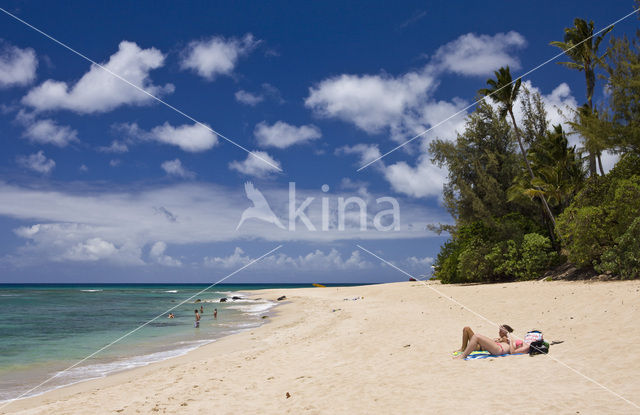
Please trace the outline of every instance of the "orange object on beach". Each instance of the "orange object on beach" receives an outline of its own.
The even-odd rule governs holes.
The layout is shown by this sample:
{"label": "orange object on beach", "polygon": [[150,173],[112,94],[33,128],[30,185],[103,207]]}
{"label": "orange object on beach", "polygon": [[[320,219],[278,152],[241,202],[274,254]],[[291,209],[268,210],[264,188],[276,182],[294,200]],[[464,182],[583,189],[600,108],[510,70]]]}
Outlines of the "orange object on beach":
{"label": "orange object on beach", "polygon": [[315,287],[319,287],[326,288],[326,286],[321,284],[313,283],[312,285]]}

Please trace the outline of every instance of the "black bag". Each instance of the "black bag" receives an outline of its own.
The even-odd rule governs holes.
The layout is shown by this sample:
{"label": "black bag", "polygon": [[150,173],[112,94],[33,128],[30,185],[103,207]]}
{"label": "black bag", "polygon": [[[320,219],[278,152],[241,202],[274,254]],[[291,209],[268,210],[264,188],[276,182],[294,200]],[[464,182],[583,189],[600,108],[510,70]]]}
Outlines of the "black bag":
{"label": "black bag", "polygon": [[531,356],[533,356],[537,354],[548,354],[549,350],[549,344],[543,340],[540,340],[530,343],[529,354]]}

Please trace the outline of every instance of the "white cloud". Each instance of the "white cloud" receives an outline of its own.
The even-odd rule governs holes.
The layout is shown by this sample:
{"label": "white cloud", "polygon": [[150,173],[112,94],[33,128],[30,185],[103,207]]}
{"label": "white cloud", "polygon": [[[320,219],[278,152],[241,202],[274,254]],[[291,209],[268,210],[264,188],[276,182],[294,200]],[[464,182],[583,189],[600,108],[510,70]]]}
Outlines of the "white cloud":
{"label": "white cloud", "polygon": [[129,151],[128,146],[124,143],[121,142],[117,140],[115,140],[108,146],[104,146],[98,147],[98,151],[106,153],[124,153]]}
{"label": "white cloud", "polygon": [[[50,110],[65,109],[80,113],[96,113],[110,111],[122,105],[140,105],[147,104],[153,101],[151,97],[112,75],[98,66],[92,65],[90,70],[73,86],[61,81],[48,80],[33,89],[23,98],[22,102],[38,110]],[[160,51],[154,48],[142,49],[134,42],[122,41],[119,45],[119,50],[102,66],[151,94],[157,96],[173,92],[174,88],[172,84],[168,84],[162,87],[153,85],[149,77],[149,71],[163,66],[165,57]]]}
{"label": "white cloud", "polygon": [[[205,243],[226,243],[232,241],[260,240],[277,242],[288,241],[305,241],[317,243],[331,243],[335,241],[402,239],[425,238],[433,235],[425,229],[426,224],[436,222],[450,223],[451,219],[446,212],[406,199],[398,198],[401,208],[401,230],[382,232],[375,230],[372,221],[377,212],[390,208],[389,203],[377,204],[377,198],[385,195],[370,194],[360,185],[352,190],[323,193],[319,188],[311,189],[296,188],[296,208],[307,198],[314,199],[304,211],[317,230],[310,230],[298,220],[298,225],[294,231],[280,229],[272,224],[258,220],[246,221],[240,230],[235,231],[243,211],[252,206],[242,186],[224,187],[212,183],[204,184],[185,182],[168,186],[153,186],[146,189],[136,185],[127,190],[117,191],[90,183],[73,182],[65,191],[43,187],[33,188],[11,185],[0,182],[0,217],[8,217],[22,224],[13,232],[27,243],[16,251],[28,264],[44,261],[67,260],[67,255],[73,248],[87,244],[88,240],[99,238],[114,245],[118,250],[107,260],[116,263],[144,264],[144,248],[161,241],[169,245],[201,247]],[[367,231],[360,231],[357,219],[353,221],[348,216],[345,231],[336,228],[338,197],[346,198],[355,195],[362,197],[367,203]],[[290,195],[288,186],[271,185],[259,187],[273,211],[288,228],[289,199]],[[322,232],[322,197],[330,197],[330,229]],[[72,252],[81,253],[84,249],[78,248]]]}
{"label": "white cloud", "polygon": [[354,154],[359,155],[359,166],[364,165],[377,159],[382,155],[377,145],[361,144],[357,144],[352,146],[344,146],[339,148],[335,150],[335,155],[341,155],[343,154],[350,155]]}
{"label": "white cloud", "polygon": [[24,126],[25,130],[22,136],[33,142],[43,144],[52,144],[63,148],[72,142],[78,142],[77,131],[67,126],[62,126],[52,119],[37,119],[34,114],[20,110],[16,118],[17,121]]}
{"label": "white cloud", "polygon": [[188,152],[197,152],[209,150],[218,143],[218,136],[208,129],[198,124],[189,125],[185,125],[174,127],[165,122],[162,126],[155,127],[151,130],[150,135],[155,140],[168,144],[175,145]]}
{"label": "white cloud", "polygon": [[407,258],[405,262],[411,267],[416,268],[423,268],[430,267],[433,263],[435,258],[431,257],[425,257],[421,258],[414,256],[412,256]]}
{"label": "white cloud", "polygon": [[254,106],[263,101],[264,100],[264,96],[258,94],[254,94],[243,90],[240,90],[235,93],[235,99],[239,102],[250,106]]}
{"label": "white cloud", "polygon": [[[392,139],[396,142],[402,143],[421,133],[459,111],[467,105],[465,101],[454,97],[451,102],[434,100],[430,96],[437,86],[436,73],[427,66],[422,72],[411,72],[395,78],[387,76],[365,76],[344,75],[323,81],[315,87],[310,89],[310,94],[304,104],[320,116],[340,119],[351,123],[369,134],[377,134],[388,130]],[[460,114],[425,134],[425,138],[440,137],[452,140],[464,124],[464,114]],[[410,145],[403,150],[411,150]]]}
{"label": "white cloud", "polygon": [[403,161],[384,167],[384,177],[396,192],[418,198],[442,195],[443,185],[447,180],[447,171],[438,167],[431,162],[428,154],[421,154],[418,158],[416,165],[412,166]]}
{"label": "white cloud", "polygon": [[180,260],[172,258],[171,256],[165,254],[167,246],[165,242],[160,241],[153,244],[150,250],[149,256],[155,263],[166,266],[171,266],[175,267],[183,265]]}
{"label": "white cloud", "polygon": [[415,117],[406,117],[410,119],[405,121],[408,130],[407,133],[412,137],[425,131],[425,126],[437,126],[421,136],[422,144],[422,149],[427,148],[428,143],[435,138],[446,140],[456,140],[457,134],[464,131],[466,111],[452,118],[451,116],[459,112],[469,104],[467,102],[458,98],[453,98],[451,102],[445,101],[431,101],[424,104],[421,108],[417,109]]}
{"label": "white cloud", "polygon": [[240,248],[236,247],[233,254],[226,257],[205,257],[203,260],[203,265],[213,267],[232,268],[238,268],[248,264],[253,260],[250,256],[246,255],[244,251]]}
{"label": "white cloud", "polygon": [[110,159],[109,165],[112,167],[117,167],[121,164],[121,160],[117,159],[112,159],[111,161]]}
{"label": "white cloud", "polygon": [[606,173],[610,171],[616,164],[619,160],[621,155],[613,153],[609,151],[604,151],[601,155],[601,160],[603,167],[604,172]]}
{"label": "white cloud", "polygon": [[36,76],[36,71],[38,63],[34,49],[29,48],[23,49],[13,46],[0,44],[0,89],[15,86],[24,86],[29,84],[35,80]]}
{"label": "white cloud", "polygon": [[166,161],[161,164],[162,169],[170,176],[175,176],[185,178],[193,178],[197,175],[194,172],[190,171],[184,167],[179,158],[174,160],[170,160]]}
{"label": "white cloud", "polygon": [[[363,259],[359,250],[353,251],[348,257],[344,258],[335,248],[327,252],[318,249],[305,255],[291,256],[282,253],[278,253],[267,257],[251,266],[258,269],[279,270],[289,270],[293,269],[321,271],[338,270],[356,270],[370,268],[374,265]],[[224,257],[205,257],[203,263],[205,266],[227,268],[238,268],[248,264],[256,259],[248,255],[241,248],[236,247],[232,255]]]}
{"label": "white cloud", "polygon": [[18,163],[22,166],[43,174],[49,174],[54,168],[56,164],[54,160],[46,158],[42,150],[28,156],[19,156],[17,159]]}
{"label": "white cloud", "polygon": [[427,71],[420,72],[410,72],[402,76],[396,77],[385,75],[349,75],[345,74],[323,80],[315,86],[309,89],[309,95],[305,101],[305,105],[321,117],[336,118],[353,123],[359,128],[371,134],[378,133],[387,127],[399,124],[403,115],[408,110],[417,106],[427,98],[428,92],[436,86],[435,76]]}
{"label": "white cloud", "polygon": [[353,251],[349,257],[344,259],[337,250],[333,249],[331,251],[325,254],[322,250],[316,250],[304,256],[301,256],[296,259],[296,262],[301,269],[326,269],[349,270],[369,268],[373,265],[367,261],[362,259],[360,251]]}
{"label": "white cloud", "polygon": [[295,144],[305,143],[312,140],[319,139],[322,135],[320,129],[313,125],[305,125],[297,127],[278,120],[274,125],[269,125],[263,121],[256,125],[254,130],[254,134],[260,146],[265,147],[274,147],[283,149]]}
{"label": "white cloud", "polygon": [[49,143],[60,147],[64,147],[70,143],[79,141],[77,137],[77,131],[67,126],[59,126],[54,120],[48,119],[42,119],[40,120],[36,120],[25,129],[24,136],[28,138],[29,140],[43,144],[47,144]]}
{"label": "white cloud", "polygon": [[[380,172],[390,185],[395,192],[415,198],[438,197],[442,195],[443,186],[447,179],[447,169],[442,169],[431,163],[430,158],[428,153],[424,152],[417,158],[416,164],[413,166],[404,161],[397,162],[389,165],[385,164],[385,159],[381,159],[368,168]],[[377,145],[361,144],[357,144],[353,146],[345,146],[337,149],[335,154],[358,155],[359,157],[358,166],[363,166],[379,158],[381,154]]]}
{"label": "white cloud", "polygon": [[[572,117],[572,111],[578,107],[577,100],[573,97],[569,85],[563,82],[556,87],[548,94],[544,94],[539,88],[535,86],[528,80],[522,82],[522,88],[525,88],[533,94],[535,93],[540,94],[547,113],[547,118],[549,122],[550,126],[558,124],[562,124],[566,132],[572,130],[567,123],[567,118]],[[525,96],[522,90],[513,108],[516,121],[521,124],[523,116],[522,105],[522,98]],[[495,103],[491,102],[494,107],[498,107]]]}
{"label": "white cloud", "polygon": [[[492,36],[469,33],[439,48],[432,59],[422,69],[395,76],[385,74],[375,75],[365,75],[343,74],[326,79],[311,87],[304,104],[318,116],[343,120],[370,134],[389,132],[392,139],[397,142],[404,142],[432,127],[464,108],[467,104],[464,100],[453,97],[450,102],[434,100],[433,95],[444,70],[464,75],[480,75],[491,74],[494,69],[508,64],[515,68],[519,67],[519,61],[508,52],[523,47],[526,43],[523,37],[515,31]],[[464,112],[425,134],[427,140],[437,137],[452,140],[464,124]],[[409,151],[413,147],[409,146],[402,149]]]}
{"label": "white cloud", "polygon": [[252,154],[248,154],[246,159],[242,161],[233,161],[229,164],[229,168],[246,175],[258,177],[266,177],[273,174],[278,173],[278,171],[274,166],[280,168],[280,162],[271,157],[267,152],[261,151],[253,151]]}
{"label": "white cloud", "polygon": [[219,36],[215,36],[207,40],[197,41],[190,42],[188,46],[183,52],[183,56],[181,62],[181,68],[195,71],[199,75],[208,80],[212,80],[219,75],[227,75],[231,74],[239,58],[246,55],[257,46],[260,41],[255,39],[251,33],[245,35],[242,39],[234,38],[225,39]]}
{"label": "white cloud", "polygon": [[19,228],[14,229],[14,233],[18,236],[19,236],[23,238],[31,238],[39,232],[42,226],[43,225],[37,224],[36,224],[29,227],[24,226]]}
{"label": "white cloud", "polygon": [[118,250],[113,243],[104,240],[100,238],[91,238],[84,242],[79,243],[71,248],[64,256],[65,259],[76,261],[95,261],[108,258],[116,254]]}
{"label": "white cloud", "polygon": [[243,90],[240,90],[235,93],[235,98],[237,101],[250,106],[254,106],[268,99],[282,105],[285,101],[282,97],[280,92],[277,88],[272,85],[268,83],[263,83],[261,87],[261,92],[258,93],[254,93]]}
{"label": "white cloud", "polygon": [[432,61],[439,69],[467,76],[479,76],[492,75],[494,71],[503,66],[509,65],[511,69],[520,69],[520,60],[510,54],[513,50],[520,49],[526,46],[526,41],[523,36],[513,30],[507,33],[498,33],[494,35],[477,35],[473,33],[465,34],[439,48],[433,57]]}
{"label": "white cloud", "polygon": [[122,131],[130,138],[135,138],[143,140],[150,140],[177,146],[184,151],[191,152],[199,152],[208,150],[218,144],[218,136],[209,129],[199,124],[195,123],[191,125],[186,124],[175,127],[166,122],[163,125],[157,126],[148,131],[142,130],[136,123],[119,125],[115,128]]}

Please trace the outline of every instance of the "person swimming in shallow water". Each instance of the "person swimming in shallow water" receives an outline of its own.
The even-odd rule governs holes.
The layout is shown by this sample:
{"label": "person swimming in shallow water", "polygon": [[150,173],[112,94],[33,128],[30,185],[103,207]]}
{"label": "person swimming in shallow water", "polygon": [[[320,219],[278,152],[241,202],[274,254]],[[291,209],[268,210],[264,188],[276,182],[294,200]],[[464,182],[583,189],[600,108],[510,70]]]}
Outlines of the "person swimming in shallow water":
{"label": "person swimming in shallow water", "polygon": [[463,328],[463,348],[459,351],[463,352],[453,358],[465,359],[472,352],[478,350],[483,350],[487,351],[493,355],[502,355],[514,353],[526,353],[529,349],[529,344],[525,344],[520,340],[514,338],[511,334],[514,330],[506,324],[499,326],[499,338],[493,339],[483,335],[476,334],[468,327]]}
{"label": "person swimming in shallow water", "polygon": [[195,320],[194,324],[195,328],[199,328],[200,320],[200,314],[198,313],[198,309],[196,309],[194,310],[195,314]]}

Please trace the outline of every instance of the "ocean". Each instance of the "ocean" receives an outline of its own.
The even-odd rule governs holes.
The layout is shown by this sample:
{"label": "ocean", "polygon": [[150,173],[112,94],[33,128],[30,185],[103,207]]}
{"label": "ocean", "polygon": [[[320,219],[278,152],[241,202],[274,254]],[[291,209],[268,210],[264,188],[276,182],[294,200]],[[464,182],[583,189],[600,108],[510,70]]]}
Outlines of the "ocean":
{"label": "ocean", "polygon": [[[0,286],[0,401],[14,399],[52,376],[57,377],[29,393],[24,397],[40,394],[48,390],[178,356],[221,337],[259,326],[265,321],[261,317],[277,304],[273,299],[250,300],[245,297],[253,290],[262,289],[309,287],[311,284],[218,285],[174,309],[175,318],[169,319],[166,311],[202,290],[209,285],[93,284],[89,285],[61,284],[12,284]],[[60,373],[65,369],[83,359],[160,314],[159,318],[68,371]],[[194,309],[204,308],[199,328],[194,327]],[[217,319],[212,315],[216,307],[218,311]],[[230,301],[221,303],[222,297],[227,297]],[[232,296],[242,297],[233,301]]]}

